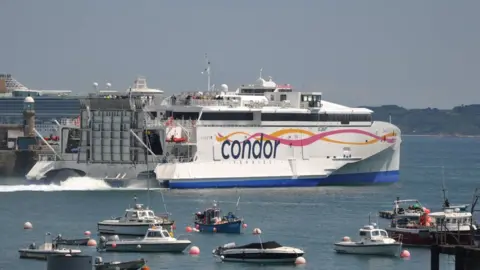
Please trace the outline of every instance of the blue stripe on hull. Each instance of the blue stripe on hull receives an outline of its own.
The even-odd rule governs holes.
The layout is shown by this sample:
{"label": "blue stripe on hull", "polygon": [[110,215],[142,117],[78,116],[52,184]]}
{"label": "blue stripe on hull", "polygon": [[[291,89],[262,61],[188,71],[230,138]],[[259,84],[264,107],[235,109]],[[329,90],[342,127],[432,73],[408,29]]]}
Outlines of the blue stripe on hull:
{"label": "blue stripe on hull", "polygon": [[237,187],[246,188],[257,188],[280,187],[305,187],[324,186],[357,185],[380,184],[387,184],[397,182],[399,179],[399,170],[394,171],[374,172],[365,173],[341,174],[331,175],[327,177],[290,179],[277,179],[279,178],[263,179],[215,180],[199,179],[184,181],[170,181],[169,188],[174,189],[189,189],[212,188],[233,188]]}

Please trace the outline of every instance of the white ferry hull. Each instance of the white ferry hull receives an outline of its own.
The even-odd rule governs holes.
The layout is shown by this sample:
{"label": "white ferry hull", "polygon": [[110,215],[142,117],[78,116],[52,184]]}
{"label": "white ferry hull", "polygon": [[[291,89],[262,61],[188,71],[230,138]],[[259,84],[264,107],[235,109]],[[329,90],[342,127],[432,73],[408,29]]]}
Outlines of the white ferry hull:
{"label": "white ferry hull", "polygon": [[[323,159],[296,160],[294,169],[290,163],[292,161],[271,161],[242,164],[229,164],[225,162],[216,162],[200,164],[189,163],[175,164],[159,164],[156,169],[157,179],[170,188],[177,189],[220,188],[233,188],[237,187],[252,188],[281,187],[307,187],[322,186],[387,184],[396,183],[399,179],[400,147],[390,147],[366,159],[360,160],[339,160],[334,162]],[[169,171],[173,171],[176,177],[168,179],[162,179],[162,175],[168,175]],[[195,178],[182,177],[181,171],[190,172]],[[207,177],[213,174],[224,174],[224,177]],[[324,169],[330,167],[335,169],[335,165],[340,168],[328,171]],[[252,176],[242,176],[242,174],[251,174]]]}
{"label": "white ferry hull", "polygon": [[262,133],[258,132],[259,128],[251,127],[197,127],[199,141],[196,160],[192,162],[158,164],[155,171],[158,180],[173,189],[256,187],[310,187],[326,185],[360,185],[393,183],[399,180],[401,134],[396,126],[383,122],[375,122],[372,126],[354,128],[350,127],[310,127],[286,128],[281,126],[275,127],[261,127]]}
{"label": "white ferry hull", "polygon": [[[46,184],[59,184],[67,179],[71,177],[80,177],[85,176],[103,181],[111,187],[118,188],[131,187],[131,186],[144,188],[148,186],[148,177],[141,175],[146,173],[150,169],[144,164],[138,164],[134,166],[122,164],[96,164],[79,163],[75,160],[65,160],[63,161],[38,161],[26,176],[27,184],[45,185]],[[159,187],[159,182],[154,179],[154,175],[150,177],[150,187]]]}

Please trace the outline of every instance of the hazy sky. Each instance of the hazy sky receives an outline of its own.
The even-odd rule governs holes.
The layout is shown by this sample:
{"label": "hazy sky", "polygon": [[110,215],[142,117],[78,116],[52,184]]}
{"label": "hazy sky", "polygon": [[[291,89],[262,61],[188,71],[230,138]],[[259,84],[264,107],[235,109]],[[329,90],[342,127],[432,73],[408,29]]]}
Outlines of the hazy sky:
{"label": "hazy sky", "polygon": [[79,92],[92,91],[92,82],[111,82],[114,88],[126,89],[138,75],[146,75],[150,87],[161,88],[167,92],[206,89],[206,77],[200,73],[205,68],[204,54],[208,52],[212,65],[212,83],[227,83],[232,91],[242,84],[254,82],[261,68],[278,83],[289,83],[301,90],[324,92],[324,99],[348,105],[398,104],[407,107],[432,107],[449,108],[459,104],[480,103],[480,0],[404,0],[400,1],[318,0],[244,0],[238,1],[180,0],[172,1],[150,0],[0,0],[0,48],[3,52],[0,61],[0,72],[8,72],[28,87],[35,89],[69,89]]}

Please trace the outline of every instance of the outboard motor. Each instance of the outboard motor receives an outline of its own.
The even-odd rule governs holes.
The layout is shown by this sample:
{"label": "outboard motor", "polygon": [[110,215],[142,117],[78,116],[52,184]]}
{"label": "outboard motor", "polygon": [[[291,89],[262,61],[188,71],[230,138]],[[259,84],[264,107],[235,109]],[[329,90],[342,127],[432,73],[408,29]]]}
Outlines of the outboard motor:
{"label": "outboard motor", "polygon": [[114,236],[110,236],[108,239],[108,240],[113,241],[119,241],[120,240],[118,235],[112,235]]}
{"label": "outboard motor", "polygon": [[95,264],[103,264],[103,260],[102,257],[96,257],[95,260]]}
{"label": "outboard motor", "polygon": [[100,243],[104,243],[107,242],[107,238],[104,236],[102,236],[98,239],[100,239]]}

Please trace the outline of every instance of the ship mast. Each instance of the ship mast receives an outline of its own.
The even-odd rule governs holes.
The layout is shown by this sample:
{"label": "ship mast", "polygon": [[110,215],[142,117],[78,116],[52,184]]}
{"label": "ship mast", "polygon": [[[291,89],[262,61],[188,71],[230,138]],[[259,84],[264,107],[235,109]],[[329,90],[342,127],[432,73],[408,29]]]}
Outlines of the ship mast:
{"label": "ship mast", "polygon": [[206,52],[205,55],[206,66],[205,70],[201,73],[203,74],[207,73],[207,91],[208,93],[211,89],[211,64],[208,58],[208,56]]}

